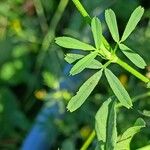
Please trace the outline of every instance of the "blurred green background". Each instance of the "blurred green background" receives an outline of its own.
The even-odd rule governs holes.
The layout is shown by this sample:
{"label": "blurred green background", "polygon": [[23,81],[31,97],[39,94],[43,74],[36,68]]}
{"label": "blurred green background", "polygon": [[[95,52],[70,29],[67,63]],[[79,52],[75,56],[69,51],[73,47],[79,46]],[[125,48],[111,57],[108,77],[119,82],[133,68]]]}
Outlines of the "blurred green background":
{"label": "blurred green background", "polygon": [[[68,72],[69,68],[63,59],[68,50],[62,49],[54,43],[54,38],[58,36],[67,35],[80,39],[86,42],[93,42],[91,36],[90,28],[84,21],[82,17],[76,9],[71,0],[0,0],[0,150],[15,150],[20,149],[34,126],[39,123],[35,118],[46,108],[51,108],[53,105],[58,104],[58,110],[60,117],[55,114],[47,119],[44,123],[44,129],[48,134],[47,138],[51,144],[48,149],[55,150],[59,148],[65,150],[72,150],[80,148],[94,127],[94,118],[95,114],[102,102],[106,100],[112,93],[104,78],[86,102],[80,109],[73,113],[66,112],[65,107],[70,98],[81,84],[86,80],[91,71],[86,72],[80,76],[75,77],[75,79],[67,80],[70,78]],[[145,9],[144,15],[138,26],[127,42],[129,46],[143,56],[149,67],[139,71],[150,78],[150,0],[82,0],[83,4],[91,16],[98,16],[102,22],[104,35],[113,46],[113,42],[105,23],[104,16],[104,10],[110,7],[114,10],[117,16],[119,29],[121,35],[131,13],[138,5],[142,5]],[[121,107],[118,113],[118,133],[121,133],[133,124],[138,117],[143,117],[147,124],[147,128],[143,129],[140,133],[135,136],[131,143],[131,149],[135,150],[140,147],[150,144],[150,95],[144,84],[118,66],[112,66],[113,71],[119,78],[122,83],[127,89],[132,97],[139,95],[141,97],[136,97],[136,101],[133,110],[127,110]],[[94,149],[95,143],[93,142],[89,149]],[[122,57],[125,61],[126,57]]]}

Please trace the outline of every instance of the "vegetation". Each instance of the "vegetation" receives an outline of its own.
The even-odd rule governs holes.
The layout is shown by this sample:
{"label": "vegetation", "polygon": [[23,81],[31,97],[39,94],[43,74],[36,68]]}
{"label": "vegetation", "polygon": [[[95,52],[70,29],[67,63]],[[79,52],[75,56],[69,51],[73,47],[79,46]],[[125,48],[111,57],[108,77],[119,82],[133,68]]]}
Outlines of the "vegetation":
{"label": "vegetation", "polygon": [[[72,150],[79,149],[84,150],[88,149],[105,150],[130,150],[128,149],[148,150],[150,146],[150,124],[149,120],[150,114],[149,103],[150,91],[149,59],[150,53],[149,49],[150,33],[150,10],[146,1],[138,1],[120,0],[115,2],[94,0],[96,1],[87,0],[87,2],[76,0],[62,0],[58,1],[54,0],[2,0],[0,3],[0,43],[1,55],[0,64],[1,68],[0,73],[0,125],[1,129],[0,140],[0,149],[13,149],[24,148],[23,144],[29,137],[27,136],[35,126],[40,126],[42,132],[48,133],[46,137],[50,149],[55,149]],[[42,141],[40,135],[37,140]],[[77,92],[74,96],[75,90]],[[43,117],[36,117],[37,115]],[[38,137],[34,136],[33,139]]]}

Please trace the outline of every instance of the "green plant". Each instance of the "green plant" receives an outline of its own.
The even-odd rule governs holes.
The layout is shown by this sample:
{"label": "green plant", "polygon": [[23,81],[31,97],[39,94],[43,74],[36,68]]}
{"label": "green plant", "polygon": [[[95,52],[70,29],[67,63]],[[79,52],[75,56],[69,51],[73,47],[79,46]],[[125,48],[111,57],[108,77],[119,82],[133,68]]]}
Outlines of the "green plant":
{"label": "green plant", "polygon": [[[91,18],[87,12],[79,1],[80,0],[73,0],[73,2],[86,21],[90,24],[95,44],[95,46],[93,46],[70,37],[59,37],[54,40],[59,46],[70,49],[77,49],[82,50],[87,52],[87,55],[76,54],[70,53],[66,55],[65,60],[71,64],[76,62],[70,71],[70,75],[74,75],[78,74],[87,68],[92,69],[98,70],[95,74],[90,77],[80,88],[74,97],[72,97],[67,106],[67,109],[72,112],[79,108],[83,104],[87,98],[91,93],[98,83],[102,76],[104,74],[114,94],[114,95],[104,102],[98,111],[95,117],[95,130],[97,135],[98,143],[96,149],[113,150],[130,149],[130,143],[132,138],[141,128],[145,127],[145,123],[143,119],[139,118],[136,121],[133,127],[131,127],[124,132],[121,136],[117,136],[116,121],[116,110],[118,105],[123,106],[131,110],[133,106],[132,101],[128,93],[119,80],[108,67],[112,63],[120,65],[123,68],[142,81],[147,84],[148,88],[150,84],[150,80],[118,57],[117,52],[119,50],[135,65],[140,68],[143,69],[147,66],[144,60],[141,56],[124,44],[124,42],[132,32],[135,28],[140,20],[145,10],[140,6],[135,9],[130,18],[126,26],[121,39],[118,30],[117,22],[115,14],[113,10],[109,9],[105,11],[105,19],[110,32],[113,39],[116,43],[116,47],[112,48],[105,38],[102,33],[102,28],[100,20],[97,17]],[[82,150],[86,149],[92,141],[95,136],[94,130],[86,143],[82,146]],[[96,58],[100,57],[106,61],[104,65]]]}

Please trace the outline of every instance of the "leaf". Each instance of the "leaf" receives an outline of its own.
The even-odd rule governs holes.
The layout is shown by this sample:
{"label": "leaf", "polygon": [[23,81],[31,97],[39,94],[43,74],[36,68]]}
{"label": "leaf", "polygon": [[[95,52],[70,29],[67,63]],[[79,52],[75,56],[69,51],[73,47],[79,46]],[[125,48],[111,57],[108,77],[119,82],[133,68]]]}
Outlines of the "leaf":
{"label": "leaf", "polygon": [[127,24],[125,30],[121,39],[121,42],[125,41],[129,35],[130,35],[137,25],[141,18],[144,12],[144,8],[140,6],[136,8],[131,15]]}
{"label": "leaf", "polygon": [[142,115],[148,117],[150,117],[150,111],[148,110],[144,110],[142,111],[137,111]]}
{"label": "leaf", "polygon": [[97,72],[92,76],[82,85],[77,93],[74,97],[72,97],[67,106],[67,109],[71,112],[72,112],[79,108],[85,101],[94,89],[100,79],[102,75],[102,71],[104,70],[101,70]]}
{"label": "leaf", "polygon": [[82,42],[76,39],[69,37],[57,37],[59,38],[55,38],[55,43],[62,47],[72,49],[88,50],[94,50],[96,49],[92,46],[88,44]]}
{"label": "leaf", "polygon": [[89,65],[88,64],[87,68],[92,69],[101,69],[103,65],[97,60],[95,59],[93,59]]}
{"label": "leaf", "polygon": [[111,88],[118,99],[122,105],[128,108],[131,108],[132,107],[132,103],[131,99],[129,95],[123,86],[118,79],[110,70],[106,68],[105,70],[105,74]]}
{"label": "leaf", "polygon": [[123,134],[117,143],[117,150],[130,150],[130,143],[134,135],[140,131],[141,129],[141,128],[145,127],[145,123],[143,119],[139,118],[138,117],[137,121],[136,121],[134,126],[127,129]]}
{"label": "leaf", "polygon": [[116,120],[116,115],[115,104],[115,100],[114,100],[111,98],[108,99],[108,100],[104,102],[96,114],[95,118],[96,120],[96,124],[95,126],[98,139],[101,143],[101,148],[102,150],[104,146],[106,150],[115,150],[116,143],[117,137]]}
{"label": "leaf", "polygon": [[[65,56],[65,60],[70,64],[84,57],[84,55],[78,54],[69,53]],[[99,60],[93,59],[91,62],[86,68],[93,69],[101,69],[102,68],[102,64],[98,61]]]}
{"label": "leaf", "polygon": [[68,53],[65,57],[64,59],[66,59],[64,60],[70,64],[76,61],[77,60],[78,60],[84,57],[84,55],[78,54]]}
{"label": "leaf", "polygon": [[144,60],[141,56],[130,49],[130,48],[123,44],[119,44],[119,46],[122,51],[126,56],[127,58],[128,56],[128,59],[132,62],[138,67],[144,69],[146,65],[145,61]]}
{"label": "leaf", "polygon": [[113,10],[109,9],[105,11],[105,19],[110,32],[114,40],[114,41],[118,43],[119,41],[119,35],[117,23],[116,18],[116,16]]}
{"label": "leaf", "polygon": [[102,29],[100,20],[96,17],[94,17],[91,22],[91,26],[94,39],[95,43],[97,49],[100,49],[102,41]]}
{"label": "leaf", "polygon": [[147,88],[150,88],[150,80],[147,84]]}
{"label": "leaf", "polygon": [[150,145],[148,145],[141,148],[136,149],[138,150],[150,150]]}
{"label": "leaf", "polygon": [[75,75],[79,73],[85,69],[86,67],[87,69],[87,67],[94,59],[97,55],[99,53],[96,51],[94,52],[93,52],[89,54],[77,62],[72,68],[70,72],[71,75]]}

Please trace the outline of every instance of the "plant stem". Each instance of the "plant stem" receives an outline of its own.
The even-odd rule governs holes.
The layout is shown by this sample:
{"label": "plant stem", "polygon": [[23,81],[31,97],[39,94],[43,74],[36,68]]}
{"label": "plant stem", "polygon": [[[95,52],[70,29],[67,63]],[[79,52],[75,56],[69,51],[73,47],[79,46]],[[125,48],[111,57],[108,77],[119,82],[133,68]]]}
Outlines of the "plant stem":
{"label": "plant stem", "polygon": [[88,138],[80,149],[81,150],[87,150],[87,149],[94,139],[96,134],[94,130],[93,130],[89,137]]}
{"label": "plant stem", "polygon": [[51,21],[48,32],[45,36],[43,40],[41,49],[39,55],[37,56],[36,69],[36,70],[40,70],[41,67],[46,54],[46,52],[51,44],[52,44],[55,37],[55,31],[58,24],[67,5],[69,1],[70,0],[60,0],[59,4],[55,13]]}
{"label": "plant stem", "polygon": [[[35,66],[35,77],[33,81],[32,79],[32,81],[26,95],[24,99],[25,99],[27,103],[26,102],[26,106],[28,105],[28,101],[26,100],[28,100],[30,96],[33,92],[35,85],[35,84],[37,81],[38,76],[40,72],[41,68],[43,64],[44,59],[46,55],[46,53],[48,50],[51,44],[52,44],[55,37],[55,31],[58,24],[62,16],[64,11],[68,4],[69,0],[60,0],[59,4],[58,5],[57,9],[50,23],[49,30],[48,28],[48,32],[45,36],[42,42],[42,46],[41,47],[38,55],[37,58]],[[26,111],[30,110],[27,107]],[[32,107],[31,105],[30,107]]]}
{"label": "plant stem", "polygon": [[137,71],[126,63],[120,59],[118,58],[116,62],[118,64],[126,70],[138,78],[145,83],[146,83],[150,82],[150,80],[146,77]]}
{"label": "plant stem", "polygon": [[89,15],[83,6],[80,2],[79,0],[72,0],[78,10],[88,23],[92,22],[91,21],[91,19]]}
{"label": "plant stem", "polygon": [[40,21],[41,28],[44,34],[47,30],[48,28],[48,26],[44,12],[43,6],[42,5],[41,0],[33,0],[35,6],[36,12],[39,18],[39,23]]}

